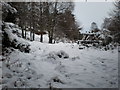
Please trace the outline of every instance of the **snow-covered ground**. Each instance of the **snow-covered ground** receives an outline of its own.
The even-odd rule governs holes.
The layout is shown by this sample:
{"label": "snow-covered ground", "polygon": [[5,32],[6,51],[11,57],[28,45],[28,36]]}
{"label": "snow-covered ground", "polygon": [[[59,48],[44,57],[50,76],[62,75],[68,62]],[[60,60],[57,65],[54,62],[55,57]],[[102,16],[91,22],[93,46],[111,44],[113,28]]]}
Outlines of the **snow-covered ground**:
{"label": "snow-covered ground", "polygon": [[[12,62],[14,66],[10,66],[10,70],[14,71],[9,79],[7,77],[6,80],[11,80],[11,83],[8,81],[8,82],[10,85],[11,88],[13,86],[11,85],[14,81],[14,80],[18,79],[20,78],[24,80],[25,79],[26,84],[31,82],[30,87],[39,87],[39,86],[43,88],[45,87],[49,87],[49,83],[50,84],[54,87],[67,88],[87,88],[96,87],[100,88],[111,87],[117,87],[118,83],[117,84],[118,76],[118,59],[117,50],[109,51],[102,51],[94,49],[93,48],[80,50],[78,49],[78,45],[64,44],[62,43],[50,45],[51,44],[43,44],[39,42],[30,42],[31,46],[31,50],[30,53],[23,53],[18,50],[14,50],[7,58],[9,58],[11,64]],[[4,71],[4,64],[3,67],[3,74],[7,72],[9,72],[5,69]],[[27,73],[27,69],[30,68],[30,73],[28,71]],[[63,53],[60,58],[60,53]],[[30,74],[32,71],[35,74]],[[16,75],[16,79],[13,76]],[[32,80],[29,80],[28,77],[31,79]],[[57,79],[56,81],[53,79]],[[27,78],[28,79],[28,83],[27,80]],[[36,82],[37,80],[37,84]]]}
{"label": "snow-covered ground", "polygon": [[26,53],[22,52],[17,49],[13,49],[13,48],[7,50],[7,57],[3,57],[3,62],[2,66],[3,70],[3,79],[2,83],[3,87],[25,87],[30,88],[28,87],[37,88],[47,88],[51,87],[58,88],[117,88],[118,86],[118,51],[117,49],[105,51],[104,50],[96,49],[92,47],[89,48],[79,49],[79,45],[75,43],[59,43],[55,44],[41,43],[37,41],[33,41],[33,42],[24,40],[30,44],[30,53]]}

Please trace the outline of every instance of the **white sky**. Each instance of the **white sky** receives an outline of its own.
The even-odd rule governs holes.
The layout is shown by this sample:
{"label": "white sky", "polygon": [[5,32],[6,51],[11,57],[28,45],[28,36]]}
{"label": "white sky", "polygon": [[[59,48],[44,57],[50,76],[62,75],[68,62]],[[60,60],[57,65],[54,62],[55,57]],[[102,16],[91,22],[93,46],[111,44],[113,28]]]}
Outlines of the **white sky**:
{"label": "white sky", "polygon": [[[90,27],[92,22],[96,22],[99,28],[100,28],[102,23],[103,23],[103,20],[104,18],[109,16],[109,12],[113,10],[114,7],[113,2],[75,2],[75,8],[74,13],[78,22],[80,22],[83,26],[83,30],[86,31],[86,30],[88,31]],[[86,0],[82,0],[84,1]]]}

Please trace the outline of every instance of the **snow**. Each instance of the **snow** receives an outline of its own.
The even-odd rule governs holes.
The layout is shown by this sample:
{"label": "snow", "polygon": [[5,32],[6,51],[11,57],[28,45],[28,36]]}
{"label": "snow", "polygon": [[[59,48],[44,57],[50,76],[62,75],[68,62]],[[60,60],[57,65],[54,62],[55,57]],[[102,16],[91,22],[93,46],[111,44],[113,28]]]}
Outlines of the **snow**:
{"label": "snow", "polygon": [[[18,41],[18,45],[19,43],[29,44],[27,40],[25,40],[26,39],[20,38],[21,36],[20,35],[21,33],[20,33],[21,29],[16,25],[12,23],[5,23],[5,31],[8,35],[9,38],[10,38],[11,42],[13,41],[16,39]],[[13,34],[14,31],[16,31],[16,34]],[[17,35],[16,34],[17,34]],[[19,37],[18,37],[19,36]]]}
{"label": "snow", "polygon": [[[43,35],[43,41],[44,43],[48,43],[49,41],[48,34],[44,34],[46,35]],[[40,35],[35,34],[35,41],[40,41]],[[27,33],[26,37],[30,39],[29,36],[30,38],[30,32],[28,30]],[[22,33],[22,32],[21,31],[21,33]]]}
{"label": "snow", "polygon": [[[30,84],[30,87],[38,87],[40,85],[41,88],[44,88],[49,87],[49,83],[51,83],[53,87],[62,88],[95,88],[95,87],[99,88],[103,88],[112,87],[116,88],[118,84],[117,82],[118,78],[117,79],[118,71],[117,73],[118,67],[117,50],[109,51],[104,51],[96,50],[92,48],[91,49],[87,49],[79,50],[77,45],[72,48],[72,45],[70,44],[63,44],[61,43],[52,45],[48,44],[44,44],[35,41],[31,43],[31,51],[29,54],[23,53],[19,52],[21,51],[16,50],[10,54],[9,59],[10,57],[10,62],[13,63],[14,63],[17,59],[20,64],[20,62],[23,63],[21,68],[16,68],[16,66],[11,66],[11,70],[16,70],[20,73],[24,73],[26,74],[22,76],[26,81],[28,73],[25,73],[25,68],[28,69],[28,67],[37,73],[30,76],[34,79],[28,81],[27,83],[31,82],[32,84],[32,86]],[[62,50],[68,54],[69,58],[59,58],[56,54]],[[60,79],[61,82],[54,82],[53,79],[56,78],[56,77]],[[27,67],[26,63],[31,63],[31,65]],[[3,69],[3,72],[7,72],[7,71]],[[20,78],[21,77],[17,76],[16,79]],[[14,79],[10,79],[10,81],[12,80],[16,80]],[[36,80],[38,83],[36,86]]]}
{"label": "snow", "polygon": [[[2,65],[3,73],[3,81],[2,83],[3,87],[7,87],[11,88],[15,87],[26,88],[48,88],[52,87],[57,88],[117,88],[118,86],[118,52],[117,48],[112,50],[109,50],[105,51],[101,49],[96,49],[93,47],[81,49],[79,49],[79,45],[75,43],[60,43],[54,44],[42,43],[38,41],[32,41],[24,40],[16,35],[14,36],[20,40],[17,41],[22,42],[26,42],[30,44],[30,53],[26,53],[22,52],[17,49],[12,48],[6,49],[8,50],[5,56],[6,56],[4,61],[3,59],[3,67]],[[8,30],[10,34],[14,37],[10,31]]]}
{"label": "snow", "polygon": [[17,13],[17,10],[14,8],[9,4],[3,1],[2,2],[1,0],[0,5],[2,5],[2,8],[7,12],[11,11],[9,12],[13,13]]}

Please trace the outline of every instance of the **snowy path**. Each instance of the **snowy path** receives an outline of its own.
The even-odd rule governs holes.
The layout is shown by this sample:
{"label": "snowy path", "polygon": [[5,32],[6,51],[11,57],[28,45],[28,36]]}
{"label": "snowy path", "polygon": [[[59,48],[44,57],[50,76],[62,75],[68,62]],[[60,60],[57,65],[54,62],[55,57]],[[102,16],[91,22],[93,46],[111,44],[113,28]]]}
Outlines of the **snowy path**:
{"label": "snowy path", "polygon": [[[117,73],[118,67],[118,59],[117,50],[111,51],[103,51],[92,49],[86,49],[80,50],[78,49],[78,45],[65,44],[59,43],[61,44],[57,44],[51,45],[46,44],[41,45],[37,44],[34,45],[33,49],[34,51],[32,53],[34,56],[35,61],[32,61],[36,67],[37,71],[37,73],[42,74],[43,74],[43,78],[42,76],[41,81],[45,83],[45,81],[50,83],[55,87],[62,87],[66,88],[70,87],[74,88],[79,87],[77,88],[82,88],[87,87],[85,88],[97,87],[101,88],[106,87],[117,87],[118,83],[117,84],[118,71]],[[57,52],[61,50],[62,50],[66,52],[69,56],[70,57],[66,59],[62,58],[59,58],[53,55]],[[56,81],[52,80],[56,78],[60,79],[59,80],[58,82],[54,82]],[[48,57],[49,54],[52,54],[53,56],[49,58]],[[36,47],[37,47],[36,49],[41,48],[41,50],[35,50],[35,48]],[[34,44],[33,42],[32,44]]]}
{"label": "snowy path", "polygon": [[[15,85],[12,83],[17,83],[17,88],[18,87],[33,87],[38,88],[36,87],[46,88],[52,86],[52,87],[63,88],[116,88],[118,85],[118,81],[117,83],[118,77],[118,54],[117,49],[110,51],[105,51],[97,49],[91,48],[79,50],[77,44],[65,44],[61,43],[55,44],[40,43],[40,42],[35,41],[33,42],[29,42],[31,46],[31,50],[30,53],[25,53],[18,51],[20,50],[15,50],[7,57],[11,62],[9,63],[16,63],[16,64],[10,67],[10,71],[8,69],[4,68],[3,69],[3,75],[7,77],[3,79],[3,86],[7,85],[9,87],[14,87],[16,84]],[[66,58],[57,56],[59,52],[60,53],[63,52],[63,56],[66,55]],[[7,73],[11,72],[12,77],[8,77]],[[4,62],[7,63],[9,62]],[[3,66],[4,67],[4,63]]]}

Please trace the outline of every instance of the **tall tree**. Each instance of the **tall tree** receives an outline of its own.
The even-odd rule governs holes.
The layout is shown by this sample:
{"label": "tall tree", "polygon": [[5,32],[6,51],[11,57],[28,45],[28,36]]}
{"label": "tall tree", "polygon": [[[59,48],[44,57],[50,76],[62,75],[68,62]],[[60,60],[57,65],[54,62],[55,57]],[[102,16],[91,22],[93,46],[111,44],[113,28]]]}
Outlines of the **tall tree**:
{"label": "tall tree", "polygon": [[[108,28],[106,29],[110,30],[110,34],[113,36],[113,40],[116,42],[119,42],[120,44],[119,39],[120,41],[120,1],[118,1],[114,3],[115,8],[111,14],[110,13],[110,18],[104,20],[104,26],[107,26],[104,28]],[[107,21],[107,22],[106,23],[106,21]]]}
{"label": "tall tree", "polygon": [[[58,30],[56,29],[58,25],[57,25],[59,21],[59,14],[63,14],[68,10],[72,12],[74,7],[74,4],[71,2],[56,2],[58,1],[50,3],[52,4],[49,8],[49,13],[50,13],[49,17],[49,21],[51,22],[50,26],[50,30],[48,31],[49,33],[49,43],[52,43],[53,37],[55,40],[55,36],[54,38],[55,32]],[[64,23],[64,20],[63,21]]]}
{"label": "tall tree", "polygon": [[[64,13],[60,13],[59,16],[57,28],[59,30],[56,32],[60,34],[56,34],[59,36],[60,38],[60,36],[65,37],[71,40],[74,40],[79,39],[79,32],[80,28],[76,21],[75,22],[75,17],[74,16],[70,10],[66,10]],[[62,31],[63,32],[62,35],[58,32],[61,32]]]}
{"label": "tall tree", "polygon": [[[76,22],[75,19],[74,15],[72,13],[74,9],[74,4],[71,2],[60,2],[56,1],[56,2],[24,2],[11,2],[11,5],[17,9],[18,10],[16,18],[17,18],[19,26],[22,28],[22,37],[25,38],[26,38],[26,31],[29,30],[30,32],[30,40],[34,40],[35,36],[35,32],[36,33],[42,34],[40,36],[40,41],[43,42],[43,32],[46,31],[48,32],[49,39],[49,43],[54,43],[51,41],[62,34],[56,32],[61,32],[65,37],[65,34],[70,33],[67,36],[67,38],[77,37],[78,36],[78,27],[79,27]],[[67,26],[62,25],[62,21],[63,23]],[[75,33],[76,31],[77,33]],[[70,34],[71,33],[73,34]]]}

